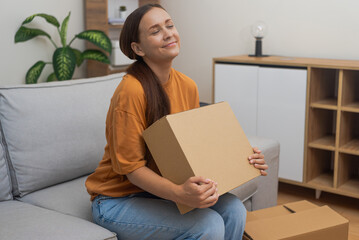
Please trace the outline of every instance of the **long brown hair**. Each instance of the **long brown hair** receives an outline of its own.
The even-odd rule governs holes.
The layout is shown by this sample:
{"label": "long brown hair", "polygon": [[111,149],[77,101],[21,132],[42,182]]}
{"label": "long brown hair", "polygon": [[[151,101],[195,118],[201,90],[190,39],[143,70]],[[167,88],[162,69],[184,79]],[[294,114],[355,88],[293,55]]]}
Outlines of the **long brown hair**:
{"label": "long brown hair", "polygon": [[148,11],[155,7],[165,10],[160,4],[148,4],[138,8],[128,16],[121,31],[120,38],[120,47],[122,52],[131,59],[136,59],[136,61],[127,68],[127,73],[133,75],[142,85],[146,98],[146,123],[147,127],[163,116],[164,116],[170,113],[170,103],[168,97],[161,84],[158,78],[148,65],[144,61],[141,56],[136,55],[132,49],[131,44],[133,42],[139,43],[139,25],[142,18]]}

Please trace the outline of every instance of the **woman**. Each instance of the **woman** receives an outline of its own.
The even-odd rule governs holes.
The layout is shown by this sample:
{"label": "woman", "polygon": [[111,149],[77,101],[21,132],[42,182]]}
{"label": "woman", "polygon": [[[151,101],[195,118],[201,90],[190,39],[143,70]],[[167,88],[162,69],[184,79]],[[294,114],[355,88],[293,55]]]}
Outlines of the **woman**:
{"label": "woman", "polygon": [[[193,80],[172,68],[172,61],[179,54],[180,38],[171,18],[165,10],[159,5],[147,5],[139,8],[129,15],[124,25],[120,38],[120,46],[123,53],[132,59],[137,59],[128,69],[127,73],[117,88],[112,98],[106,121],[106,135],[107,143],[104,156],[95,172],[89,176],[86,182],[86,186],[91,196],[94,222],[112,231],[117,233],[119,239],[227,239],[241,239],[244,230],[246,211],[241,201],[231,194],[225,194],[219,197],[217,191],[217,184],[213,181],[200,176],[191,177],[183,184],[177,185],[162,177],[147,148],[142,137],[142,132],[155,121],[166,114],[174,113],[199,107],[199,100],[197,88]],[[262,175],[266,175],[265,171],[268,167],[265,163],[264,158],[258,149],[254,149],[255,153],[249,157],[256,168],[261,170]],[[198,208],[182,216],[174,203],[179,203]]]}

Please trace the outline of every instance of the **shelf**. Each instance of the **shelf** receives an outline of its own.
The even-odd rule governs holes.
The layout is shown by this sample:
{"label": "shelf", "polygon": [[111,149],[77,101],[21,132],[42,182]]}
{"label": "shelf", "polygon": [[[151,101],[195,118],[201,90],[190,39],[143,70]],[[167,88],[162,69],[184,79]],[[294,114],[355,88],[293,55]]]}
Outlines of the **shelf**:
{"label": "shelf", "polygon": [[339,158],[338,185],[338,189],[343,191],[347,191],[351,193],[358,194],[359,194],[359,156],[357,156],[349,154],[340,153]]}
{"label": "shelf", "polygon": [[343,88],[342,93],[343,91],[342,98],[342,110],[345,111],[351,112],[355,112],[359,113],[359,71],[351,70],[344,70],[343,73]]}
{"label": "shelf", "polygon": [[122,29],[124,24],[110,24],[109,22],[108,27],[110,29]]}
{"label": "shelf", "polygon": [[326,150],[330,150],[334,151],[335,149],[335,136],[331,135],[329,135],[313,141],[309,143],[309,147],[314,148],[316,148]]}
{"label": "shelf", "polygon": [[[316,143],[318,140],[320,144],[321,144],[325,143],[321,139],[327,140],[329,136],[333,138],[335,143],[336,125],[337,111],[325,109],[315,108],[311,108],[309,112],[309,129],[310,135],[309,133],[308,142],[311,143]],[[333,142],[333,140],[330,141]]]}
{"label": "shelf", "polygon": [[357,155],[359,155],[359,139],[354,139],[350,141],[341,147],[340,147],[339,151],[345,153]]}
{"label": "shelf", "polygon": [[316,102],[311,103],[310,105],[312,108],[316,108],[332,110],[337,110],[337,99],[333,98],[329,98],[329,99],[320,100]]}
{"label": "shelf", "polygon": [[310,185],[322,185],[326,187],[334,187],[334,160],[335,152],[333,151],[325,150],[321,149],[309,148],[308,150],[307,167],[306,182]]}
{"label": "shelf", "polygon": [[314,68],[311,70],[310,81],[310,102],[315,105],[315,104],[319,103],[319,105],[324,105],[324,107],[333,106],[337,106],[338,91],[338,87],[339,71],[336,69]]}
{"label": "shelf", "polygon": [[342,111],[340,124],[339,149],[342,153],[343,152],[351,154],[359,155],[359,113],[347,112],[343,112]]}
{"label": "shelf", "polygon": [[345,105],[341,108],[343,110],[341,111],[354,112],[359,113],[359,102],[355,102]]}
{"label": "shelf", "polygon": [[308,182],[308,185],[312,185],[314,187],[319,186],[319,188],[322,187],[326,187],[333,188],[333,173],[329,172],[328,173],[324,173],[320,175]]}
{"label": "shelf", "polygon": [[339,187],[338,186],[338,190],[348,193],[350,193],[351,196],[359,198],[359,178],[354,178],[356,179],[351,179],[347,181],[347,182],[343,184]]}

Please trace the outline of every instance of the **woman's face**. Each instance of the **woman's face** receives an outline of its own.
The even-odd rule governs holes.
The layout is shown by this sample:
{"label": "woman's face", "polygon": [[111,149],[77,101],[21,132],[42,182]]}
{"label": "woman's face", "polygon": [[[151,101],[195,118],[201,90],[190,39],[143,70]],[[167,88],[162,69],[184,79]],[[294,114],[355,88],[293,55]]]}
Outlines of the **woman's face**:
{"label": "woman's face", "polygon": [[167,12],[160,8],[154,7],[145,14],[142,18],[139,27],[139,43],[132,43],[131,45],[136,54],[142,57],[146,61],[150,61],[156,63],[166,62],[171,61],[179,54],[180,44],[180,40],[179,35],[177,31],[171,18]]}

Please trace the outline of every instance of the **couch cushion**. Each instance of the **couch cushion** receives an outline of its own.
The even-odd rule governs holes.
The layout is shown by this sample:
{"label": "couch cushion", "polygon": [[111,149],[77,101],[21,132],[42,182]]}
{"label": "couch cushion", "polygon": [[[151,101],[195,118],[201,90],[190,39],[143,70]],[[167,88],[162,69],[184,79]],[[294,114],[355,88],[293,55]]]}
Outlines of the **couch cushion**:
{"label": "couch cushion", "polygon": [[87,192],[85,185],[85,181],[87,176],[76,179],[62,183],[28,194],[18,200],[28,203],[48,209],[52,210],[77,217],[88,220],[88,221],[92,221],[91,203],[89,194]]}
{"label": "couch cushion", "polygon": [[28,85],[0,88],[0,119],[11,162],[10,168],[16,179],[13,183],[13,194],[23,196],[30,192],[49,186],[85,175],[93,171],[102,157],[105,144],[105,120],[111,98],[115,89],[121,80],[123,74],[113,74],[105,77]]}
{"label": "couch cushion", "polygon": [[0,201],[8,200],[12,199],[11,188],[11,184],[9,172],[6,160],[6,153],[5,149],[4,140],[2,136],[1,127],[1,121],[0,123]]}
{"label": "couch cushion", "polygon": [[115,234],[93,223],[77,218],[63,214],[41,208],[14,200],[15,201],[8,201],[0,202],[0,239],[13,240],[27,240],[32,239],[41,240],[56,239],[60,240],[64,239],[69,240],[95,240],[106,239],[117,240]]}

